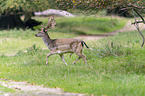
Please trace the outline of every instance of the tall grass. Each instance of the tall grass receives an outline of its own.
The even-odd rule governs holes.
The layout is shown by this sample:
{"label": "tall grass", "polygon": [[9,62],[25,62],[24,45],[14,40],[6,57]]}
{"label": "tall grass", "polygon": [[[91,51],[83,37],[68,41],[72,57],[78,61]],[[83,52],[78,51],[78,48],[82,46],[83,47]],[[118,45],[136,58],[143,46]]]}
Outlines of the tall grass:
{"label": "tall grass", "polygon": [[99,46],[97,46],[98,44],[94,43],[92,44],[97,45],[93,48],[92,49],[90,52],[93,53],[91,54],[96,53],[94,55],[100,58],[102,58],[110,56],[129,56],[127,55],[131,54],[131,49],[120,44],[117,44],[116,46],[115,42],[111,41],[111,43],[107,42],[109,43],[103,42],[97,42],[99,43]]}

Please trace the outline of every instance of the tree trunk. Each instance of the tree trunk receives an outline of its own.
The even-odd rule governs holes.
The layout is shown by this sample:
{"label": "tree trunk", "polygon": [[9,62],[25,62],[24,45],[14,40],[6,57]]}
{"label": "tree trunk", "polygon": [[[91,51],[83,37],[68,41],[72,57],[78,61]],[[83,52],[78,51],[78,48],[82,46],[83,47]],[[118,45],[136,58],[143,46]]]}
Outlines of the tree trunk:
{"label": "tree trunk", "polygon": [[24,15],[25,16],[24,19],[24,23],[25,23],[29,20],[30,20],[32,16],[32,12],[25,12]]}

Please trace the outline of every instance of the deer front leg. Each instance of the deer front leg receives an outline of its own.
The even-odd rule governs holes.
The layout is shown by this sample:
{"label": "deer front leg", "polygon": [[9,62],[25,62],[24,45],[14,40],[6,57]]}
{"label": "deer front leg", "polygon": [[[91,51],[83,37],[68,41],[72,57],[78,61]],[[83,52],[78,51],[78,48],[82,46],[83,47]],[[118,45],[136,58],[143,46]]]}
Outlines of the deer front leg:
{"label": "deer front leg", "polygon": [[56,54],[56,52],[52,53],[54,52],[52,52],[48,54],[46,58],[46,65],[48,65],[48,57],[54,54]]}
{"label": "deer front leg", "polygon": [[67,64],[64,59],[64,55],[62,54],[60,54],[60,56],[64,63],[67,65]]}
{"label": "deer front leg", "polygon": [[52,53],[49,53],[46,58],[46,65],[48,65],[48,57],[52,55]]}

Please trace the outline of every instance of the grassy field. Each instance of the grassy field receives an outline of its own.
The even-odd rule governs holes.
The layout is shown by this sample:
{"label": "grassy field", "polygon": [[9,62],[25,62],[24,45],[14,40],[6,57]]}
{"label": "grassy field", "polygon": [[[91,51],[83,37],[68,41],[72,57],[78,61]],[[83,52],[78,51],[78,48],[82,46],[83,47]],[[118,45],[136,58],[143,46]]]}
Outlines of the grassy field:
{"label": "grassy field", "polygon": [[[0,31],[0,47],[0,54],[4,54],[0,58],[0,78],[4,78],[16,81],[27,81],[27,82],[45,86],[46,87],[56,87],[60,88],[65,91],[70,92],[88,94],[93,94],[96,96],[145,96],[145,75],[144,77],[145,71],[145,53],[144,46],[142,49],[140,46],[141,42],[141,38],[137,32],[119,33],[118,35],[101,40],[89,42],[91,41],[87,41],[87,44],[93,49],[91,50],[84,48],[84,53],[87,57],[88,65],[87,67],[82,59],[74,65],[71,63],[77,58],[75,54],[70,58],[68,53],[64,56],[68,64],[68,66],[65,65],[58,55],[54,55],[49,58],[49,65],[45,65],[45,60],[46,54],[50,51],[46,50],[42,50],[42,48],[46,48],[43,43],[41,39],[34,37],[34,34],[37,33],[36,31],[26,30],[25,31],[21,30],[10,30],[8,31]],[[60,25],[57,25],[58,27],[50,32],[51,37],[56,38],[70,38],[79,35],[74,32],[68,34],[67,31],[61,32],[60,33],[58,29]],[[17,53],[16,55],[11,57],[7,56],[3,56],[6,54],[11,54],[13,53]],[[58,20],[58,24],[62,24],[62,22]],[[110,30],[116,30],[117,25],[115,28]],[[27,53],[23,51],[27,49]],[[101,22],[106,22],[106,17],[104,21]],[[85,34],[90,34],[89,32]],[[102,18],[99,20],[103,20]],[[145,30],[143,33],[145,34]],[[69,22],[71,21],[66,20]]]}

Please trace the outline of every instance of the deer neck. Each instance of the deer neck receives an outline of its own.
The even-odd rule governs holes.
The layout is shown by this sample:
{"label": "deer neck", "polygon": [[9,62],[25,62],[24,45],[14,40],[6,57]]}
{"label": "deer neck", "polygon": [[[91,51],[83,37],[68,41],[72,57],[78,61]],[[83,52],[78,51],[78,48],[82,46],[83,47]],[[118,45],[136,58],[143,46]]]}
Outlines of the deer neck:
{"label": "deer neck", "polygon": [[51,42],[52,41],[47,33],[46,33],[44,37],[42,37],[42,39],[45,45],[49,48],[49,45]]}

